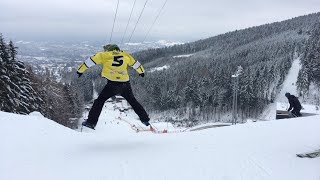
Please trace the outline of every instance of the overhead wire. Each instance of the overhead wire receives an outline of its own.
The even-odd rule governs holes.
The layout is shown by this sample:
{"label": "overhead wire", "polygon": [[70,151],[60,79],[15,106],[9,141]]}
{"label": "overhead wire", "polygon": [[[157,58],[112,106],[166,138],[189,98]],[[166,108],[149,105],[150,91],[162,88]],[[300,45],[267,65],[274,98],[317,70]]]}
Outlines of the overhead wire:
{"label": "overhead wire", "polygon": [[114,27],[117,15],[119,5],[119,1],[121,0],[118,0],[117,3],[116,11],[115,14],[112,28],[111,35],[109,41],[109,43],[111,43],[112,37],[113,35]]}
{"label": "overhead wire", "polygon": [[136,28],[138,23],[139,22],[145,8],[148,1],[149,0],[146,0],[142,10],[141,11],[138,19],[131,34],[129,39],[128,42],[130,42],[133,34],[134,34]]}
{"label": "overhead wire", "polygon": [[134,0],[134,3],[132,7],[128,21],[123,35],[122,37],[121,44],[122,44],[128,28],[128,24],[129,25],[132,15],[136,2],[136,0]]}
{"label": "overhead wire", "polygon": [[150,27],[147,32],[142,42],[144,42],[149,34],[155,23],[159,17],[166,4],[168,0],[165,0],[165,1],[157,15],[155,19]]}

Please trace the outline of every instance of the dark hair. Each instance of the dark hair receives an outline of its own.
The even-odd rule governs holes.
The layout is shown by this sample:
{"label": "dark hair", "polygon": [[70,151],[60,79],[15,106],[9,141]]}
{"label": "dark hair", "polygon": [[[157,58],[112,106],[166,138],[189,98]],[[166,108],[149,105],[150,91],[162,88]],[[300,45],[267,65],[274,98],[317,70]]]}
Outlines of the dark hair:
{"label": "dark hair", "polygon": [[105,49],[103,50],[108,51],[112,51],[117,50],[115,51],[120,51],[120,48],[115,44],[108,44],[102,47]]}
{"label": "dark hair", "polygon": [[286,94],[285,92],[285,96],[288,97],[291,95],[291,94],[287,92]]}

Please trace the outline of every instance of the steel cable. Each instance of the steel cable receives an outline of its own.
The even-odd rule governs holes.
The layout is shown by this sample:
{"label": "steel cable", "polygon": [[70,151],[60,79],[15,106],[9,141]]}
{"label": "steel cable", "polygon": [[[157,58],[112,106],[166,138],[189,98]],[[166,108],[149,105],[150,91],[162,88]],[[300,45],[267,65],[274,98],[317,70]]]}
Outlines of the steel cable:
{"label": "steel cable", "polygon": [[112,28],[111,35],[109,41],[110,44],[112,39],[114,28],[114,27],[117,15],[119,3],[120,0],[118,0],[117,5],[116,11],[115,14]]}
{"label": "steel cable", "polygon": [[149,34],[155,23],[159,17],[161,13],[167,2],[167,0],[165,0],[165,1],[159,12],[156,17],[152,24],[148,30],[147,33],[144,38],[142,42],[144,42]]}
{"label": "steel cable", "polygon": [[141,12],[140,13],[139,17],[136,23],[132,32],[128,41],[129,42],[130,42],[133,34],[134,33],[138,23],[142,15],[148,1],[149,0],[146,0],[143,8]]}
{"label": "steel cable", "polygon": [[129,25],[132,15],[136,2],[136,0],[134,0],[134,3],[132,8],[131,11],[128,21],[126,26],[125,31],[122,37],[121,44],[122,44],[128,28],[128,24]]}

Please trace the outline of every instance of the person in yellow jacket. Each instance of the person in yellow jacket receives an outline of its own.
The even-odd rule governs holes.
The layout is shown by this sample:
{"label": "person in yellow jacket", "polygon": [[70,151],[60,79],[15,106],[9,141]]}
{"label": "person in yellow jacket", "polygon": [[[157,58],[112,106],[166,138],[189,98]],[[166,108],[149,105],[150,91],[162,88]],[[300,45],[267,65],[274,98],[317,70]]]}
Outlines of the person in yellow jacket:
{"label": "person in yellow jacket", "polygon": [[106,100],[115,95],[119,95],[125,98],[132,107],[135,112],[139,117],[142,123],[149,127],[149,121],[150,119],[147,113],[140,103],[137,101],[133,94],[129,80],[128,69],[127,71],[128,65],[134,69],[138,72],[141,77],[144,77],[145,73],[143,66],[136,60],[127,52],[120,50],[118,46],[114,44],[109,44],[103,47],[104,51],[96,53],[95,55],[88,58],[85,62],[81,64],[77,71],[79,77],[89,68],[97,64],[102,64],[103,68],[102,69],[101,76],[109,80],[108,81],[107,84],[94,102],[92,107],[89,112],[88,119],[81,124],[94,130],[104,104]]}

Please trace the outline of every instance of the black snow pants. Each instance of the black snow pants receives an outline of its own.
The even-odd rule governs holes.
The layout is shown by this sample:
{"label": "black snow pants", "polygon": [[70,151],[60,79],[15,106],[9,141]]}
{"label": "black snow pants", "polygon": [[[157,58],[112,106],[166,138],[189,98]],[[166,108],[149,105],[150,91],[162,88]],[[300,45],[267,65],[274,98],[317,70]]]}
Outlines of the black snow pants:
{"label": "black snow pants", "polygon": [[108,83],[107,84],[94,102],[92,107],[89,113],[87,122],[95,126],[96,126],[104,104],[106,100],[112,97],[112,96],[119,95],[125,98],[127,101],[132,107],[135,112],[139,117],[141,121],[149,121],[149,118],[147,113],[140,103],[137,101],[133,94],[131,87],[130,82],[122,82],[108,81]]}
{"label": "black snow pants", "polygon": [[303,115],[300,113],[300,112],[302,108],[300,107],[294,107],[292,111],[291,112],[294,116],[299,117]]}

